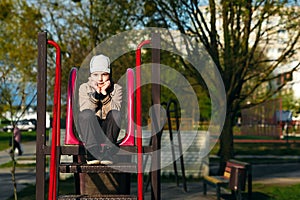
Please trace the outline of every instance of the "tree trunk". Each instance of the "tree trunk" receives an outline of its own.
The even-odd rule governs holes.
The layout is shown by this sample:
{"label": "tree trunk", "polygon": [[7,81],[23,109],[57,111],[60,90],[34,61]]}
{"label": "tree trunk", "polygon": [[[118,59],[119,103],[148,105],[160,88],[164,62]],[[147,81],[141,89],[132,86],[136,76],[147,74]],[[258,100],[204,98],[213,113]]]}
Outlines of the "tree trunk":
{"label": "tree trunk", "polygon": [[220,157],[220,164],[219,166],[218,175],[223,175],[224,171],[225,171],[226,163],[229,159],[233,158],[234,149],[233,142],[233,123],[232,116],[227,114],[224,125],[220,138],[220,146],[219,153],[218,153]]}

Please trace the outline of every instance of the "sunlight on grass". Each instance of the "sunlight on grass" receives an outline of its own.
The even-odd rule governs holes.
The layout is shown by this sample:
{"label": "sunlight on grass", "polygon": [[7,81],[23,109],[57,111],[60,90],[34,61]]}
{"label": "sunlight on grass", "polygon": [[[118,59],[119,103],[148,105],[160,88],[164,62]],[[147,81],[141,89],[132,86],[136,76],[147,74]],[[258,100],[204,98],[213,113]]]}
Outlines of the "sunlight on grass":
{"label": "sunlight on grass", "polygon": [[[35,163],[29,164],[19,164],[17,161],[16,163],[16,167],[20,168],[21,167],[35,167],[36,166]],[[10,162],[0,165],[0,168],[11,168],[13,165],[13,161],[10,161]]]}
{"label": "sunlight on grass", "polygon": [[262,193],[270,197],[267,199],[282,200],[296,200],[300,199],[300,184],[293,185],[289,186],[278,186],[279,183],[278,182],[275,186],[276,182],[274,185],[255,184],[253,186],[253,191]]}

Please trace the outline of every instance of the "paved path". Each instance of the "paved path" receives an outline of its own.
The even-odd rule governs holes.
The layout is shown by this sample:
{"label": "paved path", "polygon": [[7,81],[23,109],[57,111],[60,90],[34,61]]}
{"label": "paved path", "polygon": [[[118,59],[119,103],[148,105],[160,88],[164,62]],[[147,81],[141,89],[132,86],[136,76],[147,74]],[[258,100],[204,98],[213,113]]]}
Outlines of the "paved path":
{"label": "paved path", "polygon": [[[13,195],[13,188],[11,172],[11,168],[0,168],[0,200],[5,200]],[[17,167],[16,171],[17,191],[20,191],[28,185],[31,184],[35,184],[35,168],[33,167],[23,168]],[[29,163],[34,161],[36,149],[35,142],[29,142],[21,144],[25,153],[21,156],[15,156],[15,159],[20,163]],[[9,149],[2,151],[0,151],[0,165],[7,163],[11,161],[11,157],[9,155]]]}
{"label": "paved path", "polygon": [[[300,183],[300,163],[295,163],[291,164],[253,165],[253,181],[266,184],[272,184],[276,183],[279,185],[285,185],[289,184]],[[187,193],[183,192],[182,188],[176,187],[175,183],[162,183],[162,188],[161,193],[162,199],[187,199],[191,200],[206,199],[210,200],[212,199],[216,199],[215,192],[215,188],[208,188],[208,194],[205,198],[202,194],[202,183],[194,182],[192,183],[188,182],[187,185],[188,189]],[[5,200],[13,195],[13,187],[12,185],[10,168],[0,168],[0,200]],[[20,168],[20,167],[16,169],[16,174],[17,186],[18,192],[24,188],[29,184],[35,184],[35,167],[27,168]],[[32,162],[35,157],[35,142],[29,142],[27,143],[23,143],[24,153],[22,156],[16,156],[17,162]],[[10,158],[7,150],[3,151],[0,151],[0,165],[9,162]],[[150,195],[150,191],[145,194],[145,199],[149,199]],[[216,170],[218,166],[211,166],[211,170]],[[135,193],[135,188],[133,184],[132,193]]]}
{"label": "paved path", "polygon": [[[3,168],[1,169],[0,170],[0,182],[1,186],[0,191],[0,198],[1,200],[5,200],[12,196],[13,194],[13,188],[11,172],[11,168]],[[35,168],[18,168],[16,171],[16,177],[15,177],[17,181],[17,191],[21,191],[23,189],[27,186],[31,184],[35,184]]]}

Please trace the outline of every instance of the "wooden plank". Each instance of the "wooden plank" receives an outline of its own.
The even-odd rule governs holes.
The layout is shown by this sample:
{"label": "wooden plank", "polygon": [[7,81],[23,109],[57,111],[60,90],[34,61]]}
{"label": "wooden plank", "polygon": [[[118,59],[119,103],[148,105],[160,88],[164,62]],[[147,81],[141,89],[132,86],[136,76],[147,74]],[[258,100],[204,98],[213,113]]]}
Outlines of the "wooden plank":
{"label": "wooden plank", "polygon": [[88,165],[84,163],[61,163],[59,167],[60,171],[60,172],[65,173],[127,173],[136,171],[137,169],[136,163],[119,163],[111,165]]}
{"label": "wooden plank", "polygon": [[98,200],[106,199],[104,200],[111,199],[128,200],[136,200],[137,198],[136,196],[130,195],[89,195],[62,195],[57,198],[60,200],[80,200],[78,199],[87,200],[93,200],[100,199]]}

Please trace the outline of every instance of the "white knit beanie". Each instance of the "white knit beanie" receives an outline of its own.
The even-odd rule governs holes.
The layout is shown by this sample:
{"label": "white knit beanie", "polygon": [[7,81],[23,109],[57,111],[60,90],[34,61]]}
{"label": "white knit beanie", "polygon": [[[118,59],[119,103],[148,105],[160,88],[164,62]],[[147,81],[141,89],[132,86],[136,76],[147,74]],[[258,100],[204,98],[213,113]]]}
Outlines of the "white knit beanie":
{"label": "white knit beanie", "polygon": [[98,71],[110,73],[110,59],[108,57],[101,54],[100,55],[94,56],[92,58],[90,62],[90,73],[92,73]]}

